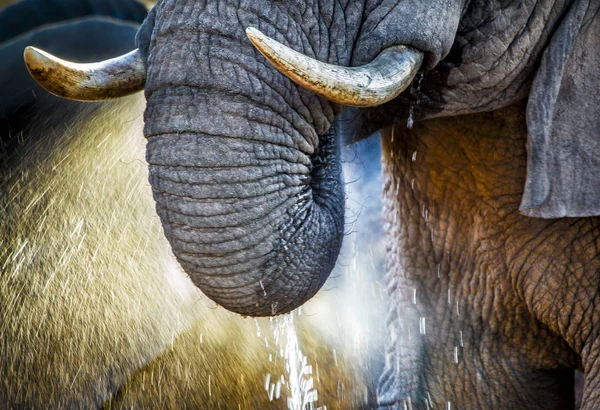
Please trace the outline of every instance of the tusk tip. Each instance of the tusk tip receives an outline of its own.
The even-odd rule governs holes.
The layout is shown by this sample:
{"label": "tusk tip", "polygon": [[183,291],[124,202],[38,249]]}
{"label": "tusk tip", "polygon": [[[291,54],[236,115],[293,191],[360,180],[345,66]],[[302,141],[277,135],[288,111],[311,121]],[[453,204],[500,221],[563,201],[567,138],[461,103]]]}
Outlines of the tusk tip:
{"label": "tusk tip", "polygon": [[256,35],[262,34],[259,30],[253,27],[250,26],[245,29],[245,32],[248,37],[258,36]]}
{"label": "tusk tip", "polygon": [[46,67],[50,65],[54,62],[52,56],[42,50],[32,46],[29,46],[24,49],[24,60],[28,70],[33,77],[37,80],[40,76],[41,71]]}
{"label": "tusk tip", "polygon": [[245,31],[246,35],[255,46],[264,42],[267,37],[259,30],[253,27],[247,27]]}
{"label": "tusk tip", "polygon": [[29,73],[39,85],[52,94],[63,98],[80,101],[99,101],[118,98],[143,90],[146,77],[145,68],[137,49],[123,56],[97,63],[90,63],[80,64],[63,60],[35,47],[29,46],[24,49],[24,60]]}
{"label": "tusk tip", "polygon": [[32,46],[26,46],[24,50],[24,55],[26,59],[29,55],[30,56],[37,54],[39,50],[36,48]]}
{"label": "tusk tip", "polygon": [[27,46],[24,50],[24,60],[29,69],[32,64],[35,64],[39,59],[44,57],[40,50],[32,46]]}

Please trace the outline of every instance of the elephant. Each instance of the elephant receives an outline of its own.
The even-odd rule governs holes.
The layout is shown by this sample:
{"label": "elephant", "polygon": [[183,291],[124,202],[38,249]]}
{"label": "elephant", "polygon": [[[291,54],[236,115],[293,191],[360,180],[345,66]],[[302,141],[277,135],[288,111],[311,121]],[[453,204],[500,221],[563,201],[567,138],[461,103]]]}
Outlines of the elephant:
{"label": "elephant", "polygon": [[204,294],[218,304],[241,315],[270,316],[291,311],[313,297],[329,275],[341,246],[344,232],[344,194],[339,162],[339,142],[355,142],[382,129],[389,307],[386,364],[379,382],[378,400],[380,408],[574,409],[574,371],[582,370],[585,380],[580,406],[584,409],[600,408],[600,325],[600,230],[599,95],[593,91],[599,82],[599,3],[588,0],[526,0],[515,2],[471,0],[380,0],[376,1],[160,0],[150,12],[136,36],[137,49],[121,57],[92,65],[69,63],[33,47],[24,52],[32,76],[51,93],[77,100],[104,100],[144,90],[146,99],[144,132],[150,184],[164,232],[179,263]]}
{"label": "elephant", "polygon": [[[368,207],[358,202],[366,191],[378,198],[378,175],[365,175],[369,183],[356,182],[349,187],[349,215],[361,208],[361,220],[352,224],[352,230],[361,232],[361,239],[347,227],[346,257],[321,296],[292,316],[294,325],[288,328],[290,317],[275,320],[243,318],[220,309],[201,295],[175,262],[155,214],[145,161],[142,135],[144,100],[141,94],[116,101],[91,104],[57,98],[38,86],[28,73],[23,60],[23,48],[30,44],[79,62],[110,58],[135,46],[135,34],[145,14],[128,14],[128,10],[140,10],[137,1],[23,0],[14,7],[0,8],[0,21],[26,22],[33,12],[47,19],[0,44],[0,89],[0,307],[0,408],[238,408],[285,409],[287,399],[298,399],[281,380],[289,380],[293,374],[284,367],[293,361],[280,357],[280,351],[303,355],[298,359],[314,369],[313,374],[296,376],[298,380],[314,383],[314,389],[300,395],[316,407],[365,409],[376,407],[376,377],[383,365],[382,332],[370,324],[383,310],[383,289],[374,283],[380,273],[384,251],[382,233],[372,232],[373,220],[362,221]],[[366,141],[359,158],[376,170],[381,167],[377,150],[365,155],[372,142]],[[328,312],[335,312],[334,306],[357,312],[346,320]],[[286,335],[291,330],[297,335],[298,351],[290,350]],[[345,164],[351,178],[357,178],[361,164]],[[282,334],[279,341],[274,338],[274,327]],[[346,153],[352,160],[353,148]]]}

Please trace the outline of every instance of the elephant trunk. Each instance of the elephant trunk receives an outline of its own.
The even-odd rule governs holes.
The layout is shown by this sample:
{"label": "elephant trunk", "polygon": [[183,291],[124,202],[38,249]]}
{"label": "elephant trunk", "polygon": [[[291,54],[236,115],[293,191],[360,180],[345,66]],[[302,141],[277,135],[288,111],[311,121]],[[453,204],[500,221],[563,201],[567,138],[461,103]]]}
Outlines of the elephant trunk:
{"label": "elephant trunk", "polygon": [[[205,41],[202,35],[191,35],[183,41],[174,35],[157,36],[148,64],[146,124],[147,152],[151,185],[165,233],[179,262],[195,284],[211,299],[229,310],[245,315],[264,316],[288,312],[311,298],[324,283],[335,263],[343,238],[344,196],[338,147],[332,136],[326,132],[331,123],[322,107],[292,107],[285,96],[298,91],[295,86],[268,67],[257,63],[258,54],[247,55],[231,53],[237,47],[233,41],[222,49],[211,47],[218,55],[209,54],[196,59],[196,53],[208,52],[197,43]],[[265,83],[262,78],[267,74],[281,77],[280,84]],[[211,38],[213,44],[230,40]]]}

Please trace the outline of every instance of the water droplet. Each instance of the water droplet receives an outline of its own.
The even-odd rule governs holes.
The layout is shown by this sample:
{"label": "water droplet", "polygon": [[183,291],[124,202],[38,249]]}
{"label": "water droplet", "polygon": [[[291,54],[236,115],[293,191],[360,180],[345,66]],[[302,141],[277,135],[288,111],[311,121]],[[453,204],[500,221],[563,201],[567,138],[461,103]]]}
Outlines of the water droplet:
{"label": "water droplet", "polygon": [[275,386],[275,384],[271,384],[270,386],[269,393],[269,400],[272,401],[273,401]]}
{"label": "water droplet", "polygon": [[265,296],[266,298],[267,294],[264,287],[262,280],[259,280],[259,282],[260,286],[263,291],[264,296]]}
{"label": "water droplet", "polygon": [[414,122],[413,114],[414,112],[414,106],[412,103],[410,106],[408,119],[407,120],[407,127],[409,130],[413,128]]}

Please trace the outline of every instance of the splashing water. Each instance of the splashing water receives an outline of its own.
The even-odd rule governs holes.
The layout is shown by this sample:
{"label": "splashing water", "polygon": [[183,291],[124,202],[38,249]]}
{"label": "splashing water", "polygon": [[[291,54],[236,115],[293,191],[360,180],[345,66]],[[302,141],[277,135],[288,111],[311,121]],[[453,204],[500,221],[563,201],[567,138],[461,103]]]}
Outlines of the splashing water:
{"label": "splashing water", "polygon": [[418,73],[416,77],[416,88],[414,85],[414,80],[411,86],[411,94],[417,95],[415,102],[410,104],[409,115],[407,121],[407,125],[406,125],[408,129],[412,129],[414,124],[414,108],[419,104],[418,95],[420,90],[422,78],[423,78],[423,73]]}
{"label": "splashing water", "polygon": [[293,314],[289,314],[284,317],[279,326],[276,327],[274,332],[276,339],[284,337],[281,341],[285,340],[285,346],[284,351],[286,362],[286,369],[290,386],[290,396],[287,401],[288,410],[303,410],[309,408],[313,408],[318,398],[317,390],[313,388],[312,367],[307,364],[307,359],[299,348],[298,339],[294,323],[294,318]]}
{"label": "splashing water", "polygon": [[[277,353],[285,362],[285,374],[281,374],[279,378],[272,378],[271,373],[265,376],[264,388],[269,396],[269,400],[280,399],[282,386],[287,390],[287,410],[326,410],[326,406],[315,408],[318,400],[318,394],[313,377],[313,368],[300,348],[293,315],[299,314],[299,310],[278,318],[272,318],[270,322],[271,333],[275,342],[273,346]],[[270,360],[273,355],[269,354]]]}
{"label": "splashing water", "polygon": [[[370,408],[369,403],[373,404],[372,387],[360,382],[349,385],[347,381],[332,374],[349,374],[361,369],[376,368],[384,363],[375,362],[367,353],[382,342],[383,329],[375,325],[382,314],[384,288],[372,279],[380,271],[385,247],[380,230],[380,190],[378,162],[379,150],[378,141],[364,141],[359,158],[351,148],[345,151],[344,173],[347,180],[360,182],[347,184],[348,234],[344,241],[344,246],[335,269],[320,295],[305,306],[287,315],[270,319],[269,329],[260,327],[261,320],[255,321],[257,334],[264,342],[269,351],[268,362],[284,361],[285,369],[279,366],[275,372],[265,374],[263,389],[270,400],[285,400],[287,410],[316,410],[362,408]],[[308,324],[329,341],[336,340],[328,346],[331,353],[324,363],[322,357],[313,357],[312,352],[315,347],[306,345],[304,327]],[[332,398],[331,383],[337,383],[336,395]],[[352,357],[352,366],[348,365],[342,357]],[[311,352],[312,363],[303,352]],[[426,332],[424,319],[421,331]],[[371,379],[376,380],[376,375],[370,374]]]}
{"label": "splashing water", "polygon": [[414,124],[414,117],[413,119],[414,111],[414,104],[411,104],[410,106],[408,119],[407,120],[407,125],[406,125],[408,129],[412,129]]}

